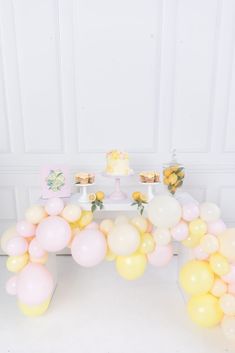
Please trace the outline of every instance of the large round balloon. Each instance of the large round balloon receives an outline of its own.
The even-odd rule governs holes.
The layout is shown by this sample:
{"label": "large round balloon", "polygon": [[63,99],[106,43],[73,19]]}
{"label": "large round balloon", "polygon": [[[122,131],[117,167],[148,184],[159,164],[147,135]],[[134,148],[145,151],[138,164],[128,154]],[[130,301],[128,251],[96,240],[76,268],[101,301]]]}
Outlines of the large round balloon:
{"label": "large round balloon", "polygon": [[25,238],[24,238],[20,236],[17,236],[12,238],[7,242],[6,246],[7,254],[11,256],[18,256],[22,255],[27,252],[28,247],[28,243]]}
{"label": "large round balloon", "polygon": [[185,264],[180,271],[180,275],[179,277],[181,285],[186,292],[192,295],[197,295],[206,293],[212,288],[214,280],[214,275],[208,263],[204,261],[192,260]]}
{"label": "large round balloon", "polygon": [[101,262],[105,258],[107,247],[105,237],[101,231],[94,229],[85,229],[80,232],[74,239],[71,247],[71,251],[73,258],[76,262],[82,266],[87,267],[91,267],[95,266]]}
{"label": "large round balloon", "polygon": [[130,280],[134,280],[142,276],[143,275],[146,268],[147,263],[146,256],[142,254],[136,253],[129,256],[118,256],[116,260],[116,268],[119,275],[125,279]]}
{"label": "large round balloon", "polygon": [[64,203],[62,199],[57,197],[53,197],[48,200],[45,206],[45,209],[48,215],[53,216],[59,215],[62,211],[64,207]]}
{"label": "large round balloon", "polygon": [[58,216],[49,216],[40,223],[37,228],[36,233],[36,238],[43,249],[49,252],[56,252],[61,250],[66,247],[70,240],[71,236],[71,229],[68,223],[62,218]]}
{"label": "large round balloon", "polygon": [[38,264],[30,263],[19,273],[17,281],[17,296],[19,301],[25,304],[32,305],[37,305],[41,303],[45,300],[51,297],[54,288],[53,279],[51,274],[45,266]]}
{"label": "large round balloon", "polygon": [[220,210],[218,206],[215,203],[205,202],[200,205],[200,218],[207,222],[214,222],[220,219]]}
{"label": "large round balloon", "polygon": [[235,262],[235,228],[231,228],[226,230],[219,236],[220,249],[220,253],[224,255],[230,262]]}
{"label": "large round balloon", "polygon": [[108,235],[108,243],[109,247],[113,253],[114,253],[121,256],[127,256],[135,252],[139,246],[140,244],[140,235],[138,231],[135,226],[134,226],[130,224],[127,223],[123,224],[119,224],[114,226]]}
{"label": "large round balloon", "polygon": [[35,235],[36,226],[33,224],[27,221],[23,220],[24,221],[19,221],[16,225],[16,230],[19,235],[26,238],[31,237]]}
{"label": "large round balloon", "polygon": [[200,326],[205,327],[211,327],[215,326],[219,324],[223,317],[223,313],[220,307],[218,299],[214,296],[210,294],[201,294],[203,295],[198,295],[194,296],[189,300],[188,305],[188,311],[190,316],[192,320]]}
{"label": "large round balloon", "polygon": [[152,199],[148,205],[147,212],[149,220],[156,226],[160,228],[168,228],[173,227],[180,221],[181,217],[181,207],[179,202],[171,196],[164,194],[162,195],[157,196],[153,199]]}

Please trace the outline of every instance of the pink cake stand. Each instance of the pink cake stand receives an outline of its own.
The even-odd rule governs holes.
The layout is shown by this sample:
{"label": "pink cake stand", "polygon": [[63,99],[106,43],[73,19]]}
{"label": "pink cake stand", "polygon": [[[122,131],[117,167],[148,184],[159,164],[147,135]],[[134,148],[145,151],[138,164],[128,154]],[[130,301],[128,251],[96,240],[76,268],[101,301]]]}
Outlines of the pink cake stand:
{"label": "pink cake stand", "polygon": [[132,173],[128,175],[124,176],[125,175],[110,175],[104,172],[101,174],[105,177],[111,178],[114,179],[115,183],[115,190],[109,195],[109,199],[114,201],[118,201],[123,200],[127,198],[127,195],[123,192],[121,190],[120,185],[121,179],[127,178],[133,175],[135,173]]}

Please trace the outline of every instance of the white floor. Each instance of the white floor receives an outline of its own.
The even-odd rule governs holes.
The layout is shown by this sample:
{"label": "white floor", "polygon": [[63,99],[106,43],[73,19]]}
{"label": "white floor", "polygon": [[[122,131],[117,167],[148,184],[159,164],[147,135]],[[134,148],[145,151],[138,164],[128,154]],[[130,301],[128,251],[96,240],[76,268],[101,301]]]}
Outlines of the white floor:
{"label": "white floor", "polygon": [[43,317],[33,318],[27,318],[21,315],[17,309],[14,297],[10,297],[5,293],[4,284],[9,275],[5,269],[5,263],[6,257],[1,256],[0,264],[0,353],[58,353],[62,352],[95,353],[213,353],[235,353],[235,345],[226,341],[219,328],[207,330],[198,328],[188,319],[182,296],[174,280],[174,276],[176,272],[176,260],[172,263],[170,268],[158,270],[152,267],[148,268],[144,277],[136,282],[126,282],[116,275],[113,263],[105,263],[94,269],[83,269],[74,263],[70,256],[58,256],[59,282],[49,310]]}

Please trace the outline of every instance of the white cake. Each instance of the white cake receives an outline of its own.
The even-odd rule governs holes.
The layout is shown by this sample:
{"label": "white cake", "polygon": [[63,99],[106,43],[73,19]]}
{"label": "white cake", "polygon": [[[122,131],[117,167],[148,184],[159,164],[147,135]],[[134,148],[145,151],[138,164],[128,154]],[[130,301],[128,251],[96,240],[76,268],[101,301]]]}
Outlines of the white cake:
{"label": "white cake", "polygon": [[128,153],[119,151],[117,150],[112,150],[106,154],[106,168],[105,170],[107,174],[112,175],[118,175],[123,176],[131,174],[133,172],[131,168],[130,170],[129,163],[129,158]]}

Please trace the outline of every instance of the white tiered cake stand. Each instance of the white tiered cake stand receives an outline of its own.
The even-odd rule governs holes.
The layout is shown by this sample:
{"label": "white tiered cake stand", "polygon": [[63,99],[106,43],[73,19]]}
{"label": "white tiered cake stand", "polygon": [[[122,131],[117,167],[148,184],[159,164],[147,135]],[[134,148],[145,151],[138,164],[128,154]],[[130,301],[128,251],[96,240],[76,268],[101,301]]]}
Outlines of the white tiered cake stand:
{"label": "white tiered cake stand", "polygon": [[74,184],[81,189],[79,193],[75,193],[72,197],[72,199],[80,203],[88,203],[89,201],[89,197],[88,188],[95,185],[95,183],[91,183],[87,184]]}

